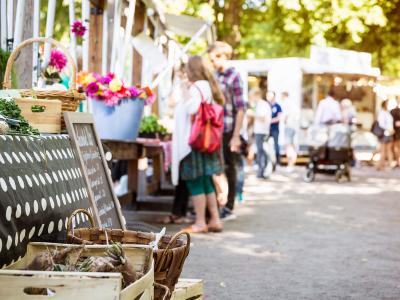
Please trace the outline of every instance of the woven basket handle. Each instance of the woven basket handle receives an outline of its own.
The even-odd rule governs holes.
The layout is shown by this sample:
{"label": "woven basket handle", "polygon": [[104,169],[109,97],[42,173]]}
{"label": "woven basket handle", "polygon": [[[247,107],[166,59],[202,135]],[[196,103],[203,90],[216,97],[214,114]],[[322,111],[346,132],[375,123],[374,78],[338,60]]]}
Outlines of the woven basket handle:
{"label": "woven basket handle", "polygon": [[48,43],[61,49],[65,53],[72,68],[71,81],[69,88],[69,90],[76,90],[76,66],[72,57],[66,47],[65,47],[59,42],[51,38],[40,37],[38,38],[31,38],[24,41],[17,46],[11,53],[7,63],[4,75],[3,88],[6,89],[11,89],[11,73],[12,67],[17,57],[23,48],[27,46],[36,42],[44,43]]}
{"label": "woven basket handle", "polygon": [[[73,218],[79,213],[83,213],[84,214],[88,217],[91,228],[93,228],[95,223],[94,224],[94,220],[92,216],[87,210],[83,209],[78,209],[74,211],[68,219],[67,226],[67,237],[68,235],[70,230],[72,225],[73,225],[72,222]],[[72,229],[72,236],[73,234],[73,227]]]}
{"label": "woven basket handle", "polygon": [[160,271],[163,265],[165,260],[167,257],[167,253],[174,243],[178,238],[184,235],[186,236],[186,244],[184,257],[186,257],[188,254],[190,249],[191,237],[189,233],[182,231],[180,231],[173,236],[167,246],[163,252],[160,262],[157,267],[155,271],[158,272]]}
{"label": "woven basket handle", "polygon": [[154,287],[158,287],[162,289],[164,292],[164,294],[161,300],[166,300],[169,294],[170,294],[170,290],[167,286],[154,282]]}

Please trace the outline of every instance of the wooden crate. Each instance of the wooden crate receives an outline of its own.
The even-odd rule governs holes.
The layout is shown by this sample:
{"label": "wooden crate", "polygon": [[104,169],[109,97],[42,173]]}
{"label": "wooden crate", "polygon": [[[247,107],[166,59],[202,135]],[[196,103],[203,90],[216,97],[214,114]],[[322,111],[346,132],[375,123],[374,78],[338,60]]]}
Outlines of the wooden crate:
{"label": "wooden crate", "polygon": [[[45,100],[29,98],[20,98],[15,100],[16,104],[20,107],[22,116],[27,120],[32,127],[38,129],[42,133],[60,133],[61,131],[62,102],[59,100]],[[32,105],[44,106],[44,112],[32,112]]]}
{"label": "wooden crate", "polygon": [[[123,245],[124,250],[129,261],[135,267],[136,271],[146,274],[134,283],[121,290],[122,278],[120,273],[97,273],[75,272],[31,271],[20,270],[32,261],[33,257],[39,252],[57,248],[60,249],[67,247],[80,247],[78,245],[54,244],[50,243],[29,243],[26,255],[22,259],[6,268],[5,270],[0,270],[0,299],[7,299],[11,300],[28,299],[37,300],[47,298],[42,295],[27,295],[23,290],[29,287],[49,289],[55,293],[51,298],[57,300],[75,299],[84,300],[94,299],[99,300],[131,300],[135,299],[144,300],[152,300],[154,296],[154,265],[152,251],[151,247],[139,245]],[[104,255],[105,249],[105,245],[87,245],[84,251],[91,255]]]}
{"label": "wooden crate", "polygon": [[202,300],[203,298],[204,290],[203,285],[203,281],[199,279],[179,279],[179,280],[171,297],[171,300]]}

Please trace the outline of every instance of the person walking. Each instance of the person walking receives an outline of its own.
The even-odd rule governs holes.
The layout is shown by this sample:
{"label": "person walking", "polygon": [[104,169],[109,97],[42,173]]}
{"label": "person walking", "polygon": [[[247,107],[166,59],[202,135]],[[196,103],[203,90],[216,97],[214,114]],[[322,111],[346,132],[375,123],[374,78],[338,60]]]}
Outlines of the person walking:
{"label": "person walking", "polygon": [[393,140],[394,128],[394,122],[393,118],[391,114],[388,110],[388,99],[382,102],[381,110],[378,116],[378,126],[382,129],[383,133],[379,140],[380,144],[380,159],[378,167],[378,170],[384,170],[385,168],[386,160],[390,161],[389,162],[389,166],[391,166],[392,160],[392,152],[391,145]]}
{"label": "person walking", "polygon": [[400,96],[397,96],[397,104],[395,108],[391,110],[391,114],[393,118],[394,125],[393,146],[396,162],[397,167],[400,167]]}
{"label": "person walking", "polygon": [[285,149],[286,155],[288,162],[286,170],[288,173],[292,173],[297,159],[297,154],[295,146],[295,139],[297,130],[299,126],[299,121],[300,111],[296,105],[295,105],[290,97],[288,92],[283,92],[282,95],[283,116],[283,120],[285,128],[284,135],[285,133]]}
{"label": "person walking", "polygon": [[219,82],[222,91],[225,97],[224,114],[223,152],[226,169],[226,176],[228,180],[228,201],[226,205],[221,208],[221,218],[224,220],[234,219],[236,217],[233,213],[235,199],[237,180],[237,165],[240,158],[239,154],[241,145],[240,134],[244,117],[245,102],[243,96],[243,84],[240,75],[236,69],[230,66],[228,60],[232,58],[233,50],[231,46],[224,42],[217,42],[208,49],[209,58],[216,72],[216,76]]}
{"label": "person walking", "polygon": [[270,133],[272,114],[271,106],[269,104],[266,100],[262,99],[262,95],[260,89],[255,89],[251,91],[255,99],[254,120],[254,131],[255,141],[257,152],[256,160],[258,167],[257,174],[257,178],[261,179],[265,179],[264,174],[265,169],[267,165],[268,159],[267,154],[264,149],[264,143],[267,139]]}
{"label": "person walking", "polygon": [[[185,183],[193,203],[196,216],[194,224],[183,230],[189,233],[205,233],[210,231],[215,232],[222,231],[222,225],[219,214],[215,188],[213,182],[212,176],[223,172],[223,166],[220,151],[216,151],[212,153],[200,152],[192,149],[189,143],[193,117],[199,110],[202,101],[209,103],[213,102],[223,105],[224,101],[224,97],[217,83],[212,74],[206,67],[201,56],[194,56],[189,58],[186,68],[187,77],[189,81],[187,84],[187,88],[183,90],[183,101],[177,105],[174,113],[175,125],[173,136],[173,150],[175,154],[173,157],[172,176],[176,185],[178,179],[182,179]],[[206,221],[206,209],[208,209],[210,216],[208,225]]]}
{"label": "person walking", "polygon": [[266,97],[271,107],[271,116],[272,116],[270,128],[270,137],[271,135],[274,141],[274,145],[276,160],[276,165],[280,165],[280,157],[279,136],[279,132],[280,122],[282,115],[282,109],[280,105],[276,102],[276,96],[275,92],[271,91],[267,91]]}

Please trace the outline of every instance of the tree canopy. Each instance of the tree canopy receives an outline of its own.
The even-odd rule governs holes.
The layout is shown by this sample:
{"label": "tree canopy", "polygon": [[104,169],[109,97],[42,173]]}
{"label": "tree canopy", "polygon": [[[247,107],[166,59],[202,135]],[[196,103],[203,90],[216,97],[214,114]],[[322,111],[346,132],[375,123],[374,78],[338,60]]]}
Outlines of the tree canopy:
{"label": "tree canopy", "polygon": [[385,75],[400,76],[400,49],[399,45],[400,21],[400,0],[264,0],[213,0],[207,1],[191,0],[166,1],[167,10],[185,13],[213,20],[216,24],[218,39],[226,41],[234,47],[236,58],[268,58],[294,56],[308,57],[310,45],[329,46],[352,50],[370,52],[373,56],[373,66],[378,66]]}

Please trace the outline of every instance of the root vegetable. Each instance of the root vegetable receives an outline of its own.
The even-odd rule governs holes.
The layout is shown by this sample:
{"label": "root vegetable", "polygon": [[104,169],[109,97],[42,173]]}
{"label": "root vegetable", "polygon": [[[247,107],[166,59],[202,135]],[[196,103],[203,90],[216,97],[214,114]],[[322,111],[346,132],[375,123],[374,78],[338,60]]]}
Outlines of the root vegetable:
{"label": "root vegetable", "polygon": [[125,287],[136,281],[136,272],[134,268],[129,262],[126,258],[126,257],[121,244],[119,243],[112,243],[110,247],[107,250],[107,255],[115,260],[119,262],[117,269],[122,275],[123,277],[123,287]]}
{"label": "root vegetable", "polygon": [[54,264],[53,260],[52,255],[49,250],[45,252],[42,252],[35,256],[33,260],[31,262],[26,268],[28,270],[41,271],[45,271],[52,270]]}
{"label": "root vegetable", "polygon": [[78,268],[79,271],[84,272],[116,272],[115,265],[116,263],[113,259],[108,257],[92,256],[93,257],[89,257],[81,263],[81,264]]}

